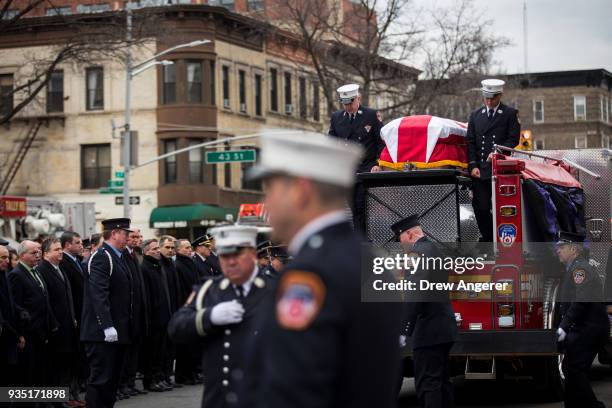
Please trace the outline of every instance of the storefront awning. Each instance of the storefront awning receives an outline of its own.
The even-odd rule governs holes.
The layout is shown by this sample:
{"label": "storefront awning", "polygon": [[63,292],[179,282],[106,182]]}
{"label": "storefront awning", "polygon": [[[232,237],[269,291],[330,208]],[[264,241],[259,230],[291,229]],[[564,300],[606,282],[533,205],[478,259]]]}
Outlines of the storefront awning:
{"label": "storefront awning", "polygon": [[185,228],[191,226],[210,226],[223,221],[227,221],[229,216],[235,221],[238,209],[232,208],[226,208],[203,204],[193,204],[194,205],[158,207],[151,212],[150,219],[150,226],[153,228]]}

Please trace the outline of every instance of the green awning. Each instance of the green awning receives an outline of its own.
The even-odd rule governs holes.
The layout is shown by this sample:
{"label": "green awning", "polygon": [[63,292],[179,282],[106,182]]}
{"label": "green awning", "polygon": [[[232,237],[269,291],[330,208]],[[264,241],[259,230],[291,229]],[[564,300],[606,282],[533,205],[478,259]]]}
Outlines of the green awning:
{"label": "green awning", "polygon": [[231,215],[235,221],[238,210],[235,208],[226,208],[203,204],[194,204],[192,205],[157,207],[151,212],[150,219],[150,226],[153,228],[183,228],[192,225],[209,225],[210,221],[219,222],[227,220],[227,215]]}

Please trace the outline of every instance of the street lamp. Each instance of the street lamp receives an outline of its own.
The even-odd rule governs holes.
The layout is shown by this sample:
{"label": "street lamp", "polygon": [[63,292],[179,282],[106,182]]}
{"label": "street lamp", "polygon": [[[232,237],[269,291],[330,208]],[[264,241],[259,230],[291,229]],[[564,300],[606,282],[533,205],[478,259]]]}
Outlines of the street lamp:
{"label": "street lamp", "polygon": [[121,152],[123,159],[124,172],[123,193],[123,209],[124,217],[131,218],[130,192],[130,175],[131,143],[130,120],[131,82],[133,77],[150,68],[157,65],[168,66],[174,62],[166,60],[158,61],[157,59],[162,56],[182,48],[194,47],[212,42],[205,39],[177,45],[167,49],[132,67],[131,45],[132,41],[132,10],[129,2],[126,6],[126,39],[127,47],[125,60],[126,76],[125,111],[124,115],[125,119],[123,138],[123,151]]}

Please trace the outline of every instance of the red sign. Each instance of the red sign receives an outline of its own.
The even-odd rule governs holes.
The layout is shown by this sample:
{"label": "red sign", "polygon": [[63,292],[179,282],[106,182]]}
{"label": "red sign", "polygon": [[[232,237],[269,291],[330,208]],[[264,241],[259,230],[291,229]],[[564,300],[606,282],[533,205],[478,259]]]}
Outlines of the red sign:
{"label": "red sign", "polygon": [[19,218],[27,216],[27,207],[26,198],[20,197],[4,196],[0,196],[0,217],[5,218]]}

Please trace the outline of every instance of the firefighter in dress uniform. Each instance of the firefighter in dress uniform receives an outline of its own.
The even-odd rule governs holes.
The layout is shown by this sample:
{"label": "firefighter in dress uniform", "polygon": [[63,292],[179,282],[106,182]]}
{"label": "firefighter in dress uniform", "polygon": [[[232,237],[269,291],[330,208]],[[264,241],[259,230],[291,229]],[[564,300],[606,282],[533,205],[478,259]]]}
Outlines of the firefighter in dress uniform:
{"label": "firefighter in dress uniform", "polygon": [[[348,84],[338,88],[339,101],[344,108],[333,113],[330,121],[329,136],[340,139],[346,143],[351,142],[361,145],[365,152],[357,168],[357,172],[369,172],[378,169],[378,159],[384,145],[380,135],[380,131],[383,125],[379,112],[375,110],[361,105],[361,97],[359,93],[359,84]],[[353,211],[353,225],[356,230],[361,230],[363,223],[362,215],[365,209],[365,190],[361,184],[357,183],[354,187],[352,202],[350,203]]]}
{"label": "firefighter in dress uniform", "polygon": [[266,240],[258,245],[257,250],[258,262],[262,272],[267,276],[275,278],[279,276],[284,266],[290,259],[285,246],[283,245],[274,245],[271,240]]}
{"label": "firefighter in dress uniform", "polygon": [[472,190],[473,194],[472,205],[483,242],[493,242],[493,225],[491,209],[492,205],[491,158],[495,145],[499,145],[514,148],[519,143],[520,135],[520,123],[518,117],[518,110],[501,103],[501,99],[505,82],[497,79],[486,79],[481,82],[482,86],[481,90],[484,100],[484,105],[472,112],[469,117],[467,133],[468,153],[468,167],[472,180]]}
{"label": "firefighter in dress uniform", "polygon": [[257,228],[245,226],[224,226],[211,230],[217,240],[217,246],[223,276],[215,277],[206,281],[197,291],[192,294],[185,305],[171,319],[168,328],[172,340],[178,344],[201,344],[203,352],[202,363],[205,390],[202,402],[203,408],[229,407],[237,406],[240,383],[245,377],[251,376],[246,367],[248,357],[246,344],[257,332],[261,319],[265,317],[264,301],[272,295],[272,287],[269,280],[260,272],[256,262],[256,242]]}
{"label": "firefighter in dress uniform", "polygon": [[564,355],[562,363],[562,369],[565,376],[565,393],[564,400],[566,408],[585,408],[606,407],[603,403],[597,400],[589,381],[588,375],[592,362],[599,351],[607,341],[610,327],[603,298],[603,285],[601,279],[584,255],[583,236],[571,233],[561,232],[557,248],[557,254],[561,262],[565,264],[567,273],[573,285],[573,290],[565,292],[569,299],[561,299],[562,303],[559,311],[561,319],[557,333]]}
{"label": "firefighter in dress uniform", "polygon": [[[289,243],[288,250],[293,258],[284,268],[268,309],[265,323],[251,348],[255,375],[249,377],[242,395],[243,407],[282,408],[293,406],[308,408],[333,407],[370,407],[385,408],[395,406],[395,374],[399,368],[399,351],[398,338],[401,322],[400,303],[361,302],[361,258],[369,253],[362,246],[360,235],[353,231],[344,209],[346,200],[354,183],[354,170],[360,159],[360,148],[353,144],[345,144],[318,134],[295,136],[271,134],[262,138],[261,162],[249,172],[250,178],[263,180],[266,207],[270,215],[273,239],[277,242]],[[364,268],[371,268],[371,264],[365,263]]]}

